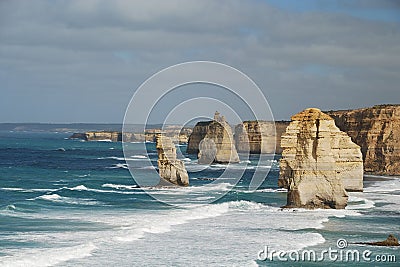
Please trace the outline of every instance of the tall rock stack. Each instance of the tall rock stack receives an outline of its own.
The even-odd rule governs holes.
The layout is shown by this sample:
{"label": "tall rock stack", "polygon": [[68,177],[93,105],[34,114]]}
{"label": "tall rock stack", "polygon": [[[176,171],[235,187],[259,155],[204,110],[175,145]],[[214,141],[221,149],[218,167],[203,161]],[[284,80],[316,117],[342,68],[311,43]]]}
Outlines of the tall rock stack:
{"label": "tall rock stack", "polygon": [[379,105],[371,108],[366,108],[353,110],[331,111],[327,113],[335,119],[335,123],[340,129],[348,134],[356,144],[360,145],[364,161],[364,171],[372,173],[390,175],[400,175],[400,105]]}
{"label": "tall rock stack", "polygon": [[162,182],[166,181],[175,185],[184,186],[189,186],[189,179],[188,174],[185,168],[184,163],[176,158],[176,148],[171,139],[162,135],[158,135],[156,141],[156,146],[158,153],[158,162],[159,174],[162,179],[161,185],[168,185],[168,183]]}
{"label": "tall rock stack", "polygon": [[[200,143],[198,158],[199,158],[198,162],[201,164],[208,164],[213,162],[218,163],[232,163],[239,162],[239,157],[235,146],[231,127],[226,121],[224,116],[220,116],[220,115],[217,111],[214,116],[214,120],[208,125],[206,134],[203,140],[203,144]],[[214,159],[209,157],[215,154]]]}
{"label": "tall rock stack", "polygon": [[199,162],[200,164],[219,163],[232,163],[239,162],[239,157],[235,146],[231,127],[226,121],[224,116],[220,116],[220,114],[216,111],[213,121],[201,122],[197,123],[193,130],[188,142],[187,153],[198,153]]}
{"label": "tall rock stack", "polygon": [[341,209],[346,207],[348,197],[345,189],[354,190],[358,191],[362,190],[363,172],[362,156],[360,151],[360,147],[353,143],[348,135],[340,131],[336,126],[333,119],[319,110],[314,108],[309,108],[293,116],[290,125],[287,127],[286,132],[282,137],[281,144],[283,151],[280,163],[280,176],[278,181],[278,185],[288,189],[287,206],[292,207],[315,208],[332,208]]}

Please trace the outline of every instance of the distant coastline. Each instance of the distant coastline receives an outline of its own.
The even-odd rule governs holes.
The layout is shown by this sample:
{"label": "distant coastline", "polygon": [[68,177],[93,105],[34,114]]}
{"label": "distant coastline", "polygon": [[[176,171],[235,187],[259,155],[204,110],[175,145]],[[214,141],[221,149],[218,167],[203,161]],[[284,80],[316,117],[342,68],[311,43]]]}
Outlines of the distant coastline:
{"label": "distant coastline", "polygon": [[[123,126],[122,123],[0,123],[0,131],[13,131],[17,132],[21,131],[40,132],[61,132],[72,133],[76,132],[99,131],[121,131]],[[131,125],[132,129],[139,132],[143,130],[143,125],[139,124]],[[157,129],[161,128],[162,124],[150,124],[145,126],[148,129]]]}

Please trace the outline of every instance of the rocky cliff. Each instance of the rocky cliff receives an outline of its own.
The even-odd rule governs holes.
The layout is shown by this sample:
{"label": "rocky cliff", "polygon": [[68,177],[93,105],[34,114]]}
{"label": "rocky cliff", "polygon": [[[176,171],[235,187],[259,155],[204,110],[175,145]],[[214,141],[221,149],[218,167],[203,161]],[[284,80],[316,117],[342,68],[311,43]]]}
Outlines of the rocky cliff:
{"label": "rocky cliff", "polygon": [[289,122],[278,122],[256,121],[245,121],[235,127],[235,142],[238,152],[243,153],[259,154],[270,153],[276,153],[280,154],[282,151],[280,144],[281,137],[286,128],[289,124]]}
{"label": "rocky cliff", "polygon": [[192,131],[192,129],[184,127],[176,126],[167,126],[165,130],[157,129],[151,129],[147,130],[143,133],[131,133],[127,132],[123,133],[118,131],[91,131],[83,133],[75,133],[68,138],[73,139],[81,139],[86,141],[90,141],[109,140],[115,142],[119,141],[130,142],[156,142],[157,136],[161,134],[169,137],[175,143],[180,143],[180,144],[188,142],[188,138]]}
{"label": "rocky cliff", "polygon": [[239,162],[239,157],[235,146],[231,127],[225,120],[224,116],[220,116],[218,112],[216,112],[213,121],[201,122],[197,123],[193,130],[188,142],[187,153],[198,153],[199,163],[202,164],[208,164],[213,162],[218,163],[229,163]]}
{"label": "rocky cliff", "polygon": [[[146,134],[142,133],[123,133],[123,141],[126,142],[145,142],[147,138]],[[154,141],[156,140],[151,140]]]}
{"label": "rocky cliff", "polygon": [[87,138],[86,140],[89,141],[97,141],[108,140],[113,142],[122,141],[122,134],[121,132],[113,131],[105,131],[95,132],[91,131],[85,133]]}
{"label": "rocky cliff", "polygon": [[75,133],[73,134],[68,138],[73,139],[81,139],[87,141],[110,141],[115,142],[122,141],[122,133],[117,131],[87,131],[89,132],[81,133]]}
{"label": "rocky cliff", "polygon": [[79,139],[87,141],[87,137],[86,133],[74,133],[68,138],[71,139]]}
{"label": "rocky cliff", "polygon": [[276,132],[276,148],[275,153],[278,154],[282,154],[283,150],[281,146],[281,140],[282,136],[286,131],[286,130],[290,123],[289,121],[277,121],[275,122]]}
{"label": "rocky cliff", "polygon": [[334,118],[337,126],[351,137],[353,141],[361,147],[364,163],[364,171],[378,174],[395,175],[400,175],[400,105],[380,105],[370,108],[366,108],[353,110],[333,111],[326,112]]}
{"label": "rocky cliff", "polygon": [[283,150],[282,157],[280,161],[280,174],[278,185],[288,189],[287,204],[290,207],[317,208],[345,208],[348,197],[345,188],[353,190],[362,190],[363,171],[362,158],[359,146],[353,143],[348,135],[342,132],[336,127],[333,119],[318,109],[311,108],[303,111],[293,116],[291,122],[282,137],[281,144]]}
{"label": "rocky cliff", "polygon": [[199,152],[199,147],[200,143],[205,137],[207,133],[209,125],[214,121],[201,121],[203,122],[198,122],[193,129],[188,139],[188,142],[186,152],[190,154],[198,154]]}
{"label": "rocky cliff", "polygon": [[189,179],[188,174],[185,168],[184,163],[176,158],[176,148],[171,139],[162,135],[158,135],[156,142],[156,146],[158,153],[158,162],[159,174],[162,179],[159,185],[167,185],[170,183],[174,185],[185,186],[189,186]]}
{"label": "rocky cliff", "polygon": [[167,126],[163,129],[150,129],[145,131],[145,140],[143,141],[150,142],[156,142],[157,136],[161,134],[168,137],[172,140],[173,143],[176,143],[183,144],[188,142],[189,135],[192,133],[192,129],[190,128],[178,126],[174,126],[170,125],[172,126]]}

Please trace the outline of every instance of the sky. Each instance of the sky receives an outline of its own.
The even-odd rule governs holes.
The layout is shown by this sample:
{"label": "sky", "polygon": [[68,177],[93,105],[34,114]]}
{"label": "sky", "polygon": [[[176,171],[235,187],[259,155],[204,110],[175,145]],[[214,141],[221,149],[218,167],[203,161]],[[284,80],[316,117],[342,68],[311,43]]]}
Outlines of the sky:
{"label": "sky", "polygon": [[[0,122],[34,122],[67,123],[72,122],[121,123],[130,100],[139,86],[154,74],[167,67],[189,61],[212,61],[226,64],[246,74],[258,85],[267,100],[276,120],[285,120],[309,106],[327,110],[360,108],[387,103],[400,103],[400,2],[395,0],[292,1],[284,0],[204,0],[200,1],[184,0],[170,0],[122,1],[94,0],[78,1],[56,0],[40,1],[5,0],[0,2]],[[211,87],[180,91],[179,97],[165,97],[166,104],[151,116],[152,123],[162,122],[164,113],[185,100],[201,96],[215,97],[220,94]],[[193,114],[213,114],[217,106],[192,103],[189,107]],[[245,108],[233,101],[231,109],[240,111]],[[174,116],[175,123],[188,116]]]}

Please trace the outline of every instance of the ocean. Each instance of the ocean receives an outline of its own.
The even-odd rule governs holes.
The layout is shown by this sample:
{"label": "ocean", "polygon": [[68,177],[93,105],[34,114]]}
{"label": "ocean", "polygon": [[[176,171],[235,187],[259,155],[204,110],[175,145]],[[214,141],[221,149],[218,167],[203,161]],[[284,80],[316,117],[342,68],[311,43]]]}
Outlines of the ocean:
{"label": "ocean", "polygon": [[[130,174],[122,149],[122,144],[117,142],[86,142],[68,139],[69,133],[39,132],[20,132],[0,131],[0,266],[283,266],[398,266],[400,255],[398,247],[372,247],[353,243],[385,240],[390,233],[400,237],[400,179],[394,177],[366,176],[364,182],[365,192],[350,193],[349,204],[345,210],[322,210],[280,209],[286,202],[286,192],[277,187],[279,172],[279,156],[266,157],[264,166],[271,169],[261,187],[253,192],[246,191],[253,173],[260,167],[256,167],[257,155],[235,165],[229,175],[235,176],[235,171],[242,173],[239,182],[232,187],[230,177],[218,179],[227,166],[219,164],[199,169],[195,156],[185,154],[185,146],[178,147],[189,173],[191,186],[184,188],[140,188]],[[147,153],[132,154],[130,160],[140,176],[152,175],[144,161],[150,160],[156,168],[157,156],[155,143],[146,143]],[[185,199],[186,205],[176,206],[158,201],[158,196],[163,199]],[[360,258],[343,259],[343,255],[350,249],[360,251]],[[316,251],[316,259],[305,259],[300,256],[305,251]],[[330,258],[326,255],[320,261],[317,256],[330,249],[339,251]],[[265,257],[266,252],[276,251],[275,257]],[[372,253],[368,257],[361,258],[367,249]],[[345,246],[339,247],[338,241],[345,242]],[[198,204],[215,199],[212,203]],[[144,144],[131,144],[133,148]]]}

